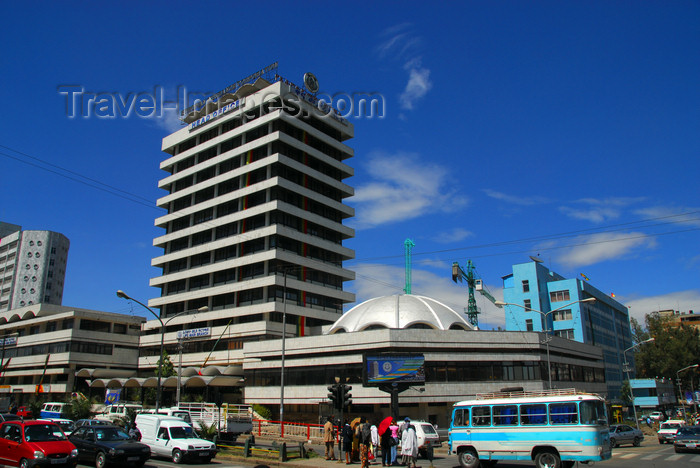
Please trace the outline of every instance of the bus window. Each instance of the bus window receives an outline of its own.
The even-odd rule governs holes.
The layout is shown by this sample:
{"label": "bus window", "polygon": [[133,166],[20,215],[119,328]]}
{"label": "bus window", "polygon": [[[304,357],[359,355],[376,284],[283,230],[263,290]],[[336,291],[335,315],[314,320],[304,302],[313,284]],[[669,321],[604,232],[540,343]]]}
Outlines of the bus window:
{"label": "bus window", "polygon": [[550,423],[555,425],[568,424],[578,424],[578,412],[576,403],[570,402],[572,403],[552,403],[549,405],[550,417]]}
{"label": "bus window", "polygon": [[456,408],[455,412],[453,424],[454,427],[461,426],[469,426],[469,409],[465,408],[457,409]]}
{"label": "bus window", "polygon": [[525,404],[520,406],[521,425],[547,425],[547,410],[545,404],[535,404],[525,405]]}
{"label": "bus window", "polygon": [[493,406],[493,426],[518,425],[518,409],[516,405],[509,405],[505,406]]}
{"label": "bus window", "polygon": [[582,401],[580,404],[581,424],[590,424],[607,425],[607,418],[604,404],[600,401]]}
{"label": "bus window", "polygon": [[491,426],[491,408],[488,406],[476,406],[472,408],[472,426]]}

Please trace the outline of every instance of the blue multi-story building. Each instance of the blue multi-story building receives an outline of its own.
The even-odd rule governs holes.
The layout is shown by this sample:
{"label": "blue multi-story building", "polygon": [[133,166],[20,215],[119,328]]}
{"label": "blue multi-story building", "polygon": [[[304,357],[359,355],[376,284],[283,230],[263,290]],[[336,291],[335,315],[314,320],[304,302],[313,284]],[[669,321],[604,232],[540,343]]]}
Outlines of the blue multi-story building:
{"label": "blue multi-story building", "polygon": [[[626,307],[581,279],[566,278],[550,270],[538,259],[527,263],[513,265],[513,273],[503,277],[506,327],[506,331],[539,331],[576,341],[597,346],[602,349],[606,366],[605,374],[609,399],[620,399],[621,386],[625,378],[622,367],[625,360],[624,351],[632,346],[631,333],[628,311]],[[566,370],[557,365],[558,359],[556,355],[552,355],[552,384],[557,388],[560,374]],[[627,356],[631,365],[633,357],[630,351]]]}

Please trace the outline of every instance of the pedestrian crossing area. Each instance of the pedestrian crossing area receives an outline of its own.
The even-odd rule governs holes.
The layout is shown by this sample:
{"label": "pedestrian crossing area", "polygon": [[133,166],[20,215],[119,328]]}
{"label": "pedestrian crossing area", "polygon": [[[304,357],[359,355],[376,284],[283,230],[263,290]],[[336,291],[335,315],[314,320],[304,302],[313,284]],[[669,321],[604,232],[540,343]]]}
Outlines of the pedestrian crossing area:
{"label": "pedestrian crossing area", "polygon": [[689,462],[700,463],[700,454],[688,453],[683,453],[679,454],[673,453],[655,453],[649,454],[630,452],[613,452],[613,459],[636,459],[642,461],[666,461],[671,462],[683,459],[684,462]]}

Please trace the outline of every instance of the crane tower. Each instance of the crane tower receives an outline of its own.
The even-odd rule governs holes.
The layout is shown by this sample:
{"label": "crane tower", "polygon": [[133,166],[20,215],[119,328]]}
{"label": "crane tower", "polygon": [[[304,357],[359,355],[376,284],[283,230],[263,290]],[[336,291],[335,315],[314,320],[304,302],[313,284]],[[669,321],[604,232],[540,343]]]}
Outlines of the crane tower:
{"label": "crane tower", "polygon": [[405,247],[405,283],[404,294],[411,294],[412,274],[411,256],[412,248],[416,245],[412,240],[407,238],[404,243]]}
{"label": "crane tower", "polygon": [[469,321],[473,326],[478,327],[478,316],[480,312],[476,303],[474,291],[477,290],[492,303],[498,307],[503,307],[496,304],[496,300],[488,291],[484,290],[482,280],[476,277],[475,268],[471,260],[468,260],[466,270],[460,266],[458,262],[453,262],[452,267],[452,278],[455,283],[458,281],[466,281],[468,288],[469,294],[468,298],[467,317]]}

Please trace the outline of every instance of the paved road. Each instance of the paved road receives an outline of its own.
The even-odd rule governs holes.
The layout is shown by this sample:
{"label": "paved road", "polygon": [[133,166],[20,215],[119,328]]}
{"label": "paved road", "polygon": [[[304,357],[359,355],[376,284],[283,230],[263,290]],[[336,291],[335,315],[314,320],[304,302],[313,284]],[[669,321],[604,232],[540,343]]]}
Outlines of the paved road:
{"label": "paved road", "polygon": [[[700,453],[675,454],[672,445],[660,445],[654,440],[647,438],[641,447],[621,447],[613,450],[613,459],[604,462],[600,462],[600,466],[606,468],[700,468]],[[346,464],[325,460],[321,457],[317,457],[303,460],[292,460],[286,463],[281,463],[275,460],[247,459],[230,459],[218,457],[210,464],[187,464],[186,468],[245,468],[258,466],[298,468],[340,468]],[[447,456],[446,446],[437,450],[434,461],[419,459],[418,464],[419,468],[460,468],[455,456]],[[175,464],[165,459],[150,459],[145,468],[176,468]],[[530,461],[520,462],[499,462],[496,468],[509,468],[534,467],[534,463]],[[323,449],[319,446],[313,445],[312,449],[317,452]],[[372,468],[381,468],[381,463],[372,463]],[[359,462],[348,468],[360,468]],[[593,466],[580,464],[580,468]],[[94,468],[94,465],[81,465],[87,467]],[[176,467],[181,468],[182,464]]]}

